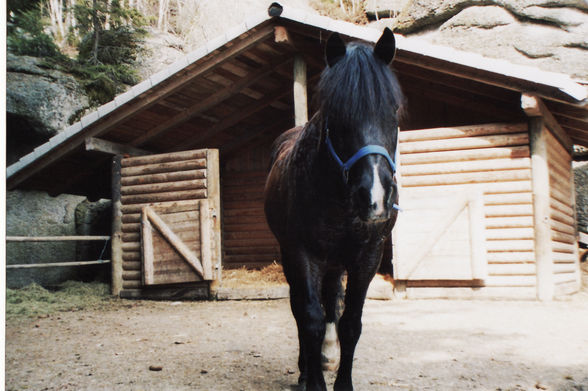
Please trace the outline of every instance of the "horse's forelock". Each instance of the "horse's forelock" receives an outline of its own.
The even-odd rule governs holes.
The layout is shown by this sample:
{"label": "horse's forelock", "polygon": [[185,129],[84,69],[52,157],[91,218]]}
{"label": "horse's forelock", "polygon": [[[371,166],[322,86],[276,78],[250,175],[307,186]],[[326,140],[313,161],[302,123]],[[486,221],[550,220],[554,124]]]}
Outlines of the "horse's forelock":
{"label": "horse's forelock", "polygon": [[347,46],[347,54],[333,66],[325,69],[320,79],[317,97],[320,111],[329,118],[335,118],[342,123],[351,124],[363,123],[377,119],[387,121],[395,117],[397,110],[403,105],[404,99],[397,78],[384,62],[374,56],[372,47],[359,43],[352,43]]}

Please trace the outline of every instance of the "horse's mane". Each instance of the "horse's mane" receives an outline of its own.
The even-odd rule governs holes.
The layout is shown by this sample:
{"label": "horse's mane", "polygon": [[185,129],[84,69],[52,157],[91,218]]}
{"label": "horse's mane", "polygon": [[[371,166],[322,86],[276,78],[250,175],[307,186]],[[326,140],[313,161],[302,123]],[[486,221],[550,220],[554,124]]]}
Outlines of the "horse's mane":
{"label": "horse's mane", "polygon": [[274,141],[271,148],[270,164],[270,168],[277,160],[282,158],[290,152],[294,145],[299,134],[303,129],[301,126],[292,128],[285,132],[279,135]]}
{"label": "horse's mane", "polygon": [[373,48],[365,44],[359,43],[349,43],[346,48],[346,54],[334,65],[324,69],[320,79],[316,96],[318,107],[318,113],[303,127],[295,127],[281,134],[274,142],[271,149],[270,168],[276,161],[283,160],[295,148],[298,141],[309,137],[318,139],[321,127],[319,123],[321,116],[324,121],[327,115],[330,121],[353,127],[371,123],[375,120],[386,122],[396,120],[397,111],[401,110],[404,102],[404,98],[397,79],[395,75],[383,61],[373,55]]}
{"label": "horse's mane", "polygon": [[346,48],[346,54],[334,65],[325,69],[319,82],[317,94],[318,108],[323,114],[328,113],[329,118],[336,118],[341,124],[362,124],[378,118],[384,121],[390,120],[403,105],[404,99],[396,76],[383,61],[373,55],[373,48],[365,44],[359,43],[349,43]]}

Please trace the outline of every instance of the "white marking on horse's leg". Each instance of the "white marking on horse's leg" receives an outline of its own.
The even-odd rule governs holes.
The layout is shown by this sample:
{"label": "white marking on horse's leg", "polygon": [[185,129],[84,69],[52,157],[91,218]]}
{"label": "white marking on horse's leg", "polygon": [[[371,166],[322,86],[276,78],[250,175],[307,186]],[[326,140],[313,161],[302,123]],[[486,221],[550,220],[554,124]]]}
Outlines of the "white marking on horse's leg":
{"label": "white marking on horse's leg", "polygon": [[323,370],[335,371],[339,368],[340,352],[340,348],[335,322],[330,322],[326,324],[325,337],[322,346],[322,353],[321,357]]}
{"label": "white marking on horse's leg", "polygon": [[374,215],[379,215],[383,214],[385,210],[384,205],[385,190],[382,184],[379,175],[379,164],[377,163],[373,165],[373,181],[371,190],[370,194],[370,198],[371,205],[375,205]]}

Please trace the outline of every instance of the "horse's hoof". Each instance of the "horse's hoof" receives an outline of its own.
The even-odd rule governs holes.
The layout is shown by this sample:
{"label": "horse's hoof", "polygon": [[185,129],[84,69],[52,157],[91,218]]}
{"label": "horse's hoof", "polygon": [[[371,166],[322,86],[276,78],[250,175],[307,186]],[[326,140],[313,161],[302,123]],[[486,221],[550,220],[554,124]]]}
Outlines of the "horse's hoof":
{"label": "horse's hoof", "polygon": [[334,391],[353,391],[353,387],[351,383],[347,383],[339,382],[336,381],[334,385]]}
{"label": "horse's hoof", "polygon": [[307,382],[307,378],[306,374],[300,374],[299,378],[298,379],[298,385],[300,388],[300,390],[305,390],[306,382]]}
{"label": "horse's hoof", "polygon": [[321,351],[321,358],[322,366],[323,370],[328,371],[337,371],[339,366],[340,350],[339,340],[337,336],[336,327],[334,323],[327,323],[325,335]]}

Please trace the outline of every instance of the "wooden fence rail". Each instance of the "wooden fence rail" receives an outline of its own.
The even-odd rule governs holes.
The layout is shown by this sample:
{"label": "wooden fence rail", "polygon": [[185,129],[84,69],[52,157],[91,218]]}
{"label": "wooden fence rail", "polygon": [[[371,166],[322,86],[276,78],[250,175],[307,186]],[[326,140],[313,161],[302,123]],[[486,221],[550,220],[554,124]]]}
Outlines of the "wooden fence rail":
{"label": "wooden fence rail", "polygon": [[[99,236],[39,236],[35,237],[29,236],[6,236],[6,242],[48,242],[71,241],[107,241],[111,239],[111,236]],[[98,259],[100,260],[84,261],[62,262],[44,263],[22,264],[5,265],[7,269],[41,268],[50,267],[84,266],[89,265],[109,264],[112,261],[106,260]]]}
{"label": "wooden fence rail", "polygon": [[44,242],[67,241],[101,241],[110,240],[111,236],[39,236],[35,237],[27,236],[6,236],[6,242]]}

